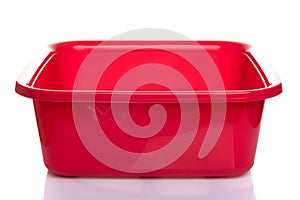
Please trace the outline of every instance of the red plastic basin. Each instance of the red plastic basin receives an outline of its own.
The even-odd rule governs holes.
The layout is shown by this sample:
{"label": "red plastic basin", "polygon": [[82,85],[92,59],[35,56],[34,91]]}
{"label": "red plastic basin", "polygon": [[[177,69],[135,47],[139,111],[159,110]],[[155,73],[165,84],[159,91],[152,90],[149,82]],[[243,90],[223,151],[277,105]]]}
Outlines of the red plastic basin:
{"label": "red plastic basin", "polygon": [[213,41],[93,41],[78,41],[52,44],[38,62],[29,66],[16,83],[16,92],[22,95],[33,99],[45,165],[53,173],[65,176],[145,176],[149,177],[182,176],[234,176],[242,174],[249,170],[253,165],[264,103],[265,99],[278,95],[282,90],[281,83],[269,71],[264,71],[251,53],[251,46],[242,43]]}

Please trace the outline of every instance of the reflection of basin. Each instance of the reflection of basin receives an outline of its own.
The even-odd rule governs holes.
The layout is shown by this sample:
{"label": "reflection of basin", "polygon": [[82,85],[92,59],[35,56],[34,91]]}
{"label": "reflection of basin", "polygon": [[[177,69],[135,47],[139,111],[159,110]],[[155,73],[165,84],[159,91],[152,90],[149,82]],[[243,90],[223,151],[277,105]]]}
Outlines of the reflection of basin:
{"label": "reflection of basin", "polygon": [[229,200],[255,200],[255,196],[253,192],[253,188],[251,174],[249,173],[242,176],[231,178],[177,178],[179,179],[173,178],[169,179],[165,178],[146,179],[132,178],[69,178],[59,177],[48,173],[45,186],[44,200],[65,200],[69,199],[76,200],[87,199],[92,200],[97,199],[107,199],[111,200],[120,199],[124,200],[128,199],[132,200],[137,199],[162,199],[164,200],[185,199],[192,200],[190,199]]}

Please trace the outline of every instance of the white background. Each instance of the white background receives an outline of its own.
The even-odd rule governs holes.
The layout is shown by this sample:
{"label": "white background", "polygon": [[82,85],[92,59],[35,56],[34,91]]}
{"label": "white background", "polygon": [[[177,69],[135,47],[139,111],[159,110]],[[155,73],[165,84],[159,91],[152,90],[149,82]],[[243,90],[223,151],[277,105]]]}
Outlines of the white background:
{"label": "white background", "polygon": [[[259,200],[282,199],[300,199],[299,189],[300,169],[299,155],[300,151],[299,138],[300,132],[298,126],[300,122],[298,115],[300,108],[298,101],[299,93],[299,51],[300,39],[299,25],[300,13],[296,1],[191,1],[169,1],[165,0],[137,1],[126,0],[120,1],[38,1],[29,0],[25,1],[1,1],[0,6],[0,139],[0,199],[67,199],[73,195],[80,199],[87,196],[102,199],[123,199],[136,197],[140,199],[148,199],[152,197],[164,199],[200,199],[204,197],[223,199],[233,192],[227,187],[238,188],[241,182],[246,182],[246,191],[234,194],[227,199],[254,199],[253,194]],[[255,163],[250,174],[238,178],[226,180],[208,180],[204,179],[194,180],[163,180],[159,181],[151,180],[114,180],[103,179],[97,180],[57,179],[51,176],[47,179],[47,171],[43,164],[34,112],[31,100],[17,95],[14,91],[15,82],[21,72],[26,65],[38,52],[41,47],[54,42],[72,40],[100,40],[107,39],[122,32],[138,28],[161,28],[173,30],[184,34],[193,39],[204,40],[229,40],[249,43],[262,49],[265,55],[270,58],[283,83],[283,93],[277,97],[267,100],[265,107]],[[191,187],[186,187],[185,181],[191,181]],[[217,196],[223,191],[225,197],[221,198]],[[188,189],[195,187],[200,189],[195,190]],[[179,188],[172,189],[173,185]],[[97,190],[92,189],[97,185]]]}

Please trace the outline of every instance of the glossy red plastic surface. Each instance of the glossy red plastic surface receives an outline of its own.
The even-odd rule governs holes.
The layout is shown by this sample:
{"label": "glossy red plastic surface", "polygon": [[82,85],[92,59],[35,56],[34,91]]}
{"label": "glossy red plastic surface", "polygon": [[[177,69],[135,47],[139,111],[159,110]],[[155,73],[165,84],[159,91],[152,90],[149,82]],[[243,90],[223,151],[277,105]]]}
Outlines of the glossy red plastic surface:
{"label": "glossy red plastic surface", "polygon": [[[197,42],[210,61],[204,61],[209,67],[216,66],[222,84],[212,85],[215,80],[211,81],[196,70],[188,59],[177,55],[173,52],[184,51],[196,57],[193,45],[185,41],[114,41],[102,48],[102,54],[96,52],[100,41],[78,41],[54,44],[50,46],[40,63],[29,68],[16,83],[16,91],[20,94],[33,99],[45,165],[54,173],[66,176],[145,176],[149,177],[180,176],[234,176],[247,172],[253,165],[264,103],[265,99],[278,95],[281,91],[281,82],[264,71],[251,54],[249,45],[234,42],[204,41]],[[131,50],[117,57],[103,72],[102,76],[97,78],[97,84],[93,83],[93,75],[98,70],[97,63],[104,62],[103,53],[110,53],[127,48]],[[163,121],[160,129],[141,132],[136,135],[130,132],[131,122],[124,118],[127,109],[138,131],[152,123]],[[170,66],[189,82],[190,86],[184,88],[180,83],[180,79],[166,68],[159,73],[159,67]],[[106,137],[102,140],[108,140],[118,148],[110,149],[108,144],[99,139],[97,129],[93,128],[96,121]],[[85,72],[83,81],[77,82],[82,68],[94,64],[91,72]],[[123,75],[129,72],[136,75],[127,80]],[[143,83],[143,79],[147,83],[135,88],[132,82]],[[171,86],[159,84],[157,80],[166,80]],[[171,151],[159,151],[169,145]],[[181,131],[181,136],[174,142],[176,134]],[[151,110],[156,110],[160,115],[151,114]],[[119,153],[120,149],[127,154],[123,157]],[[134,71],[139,66],[146,71]],[[183,118],[186,112],[191,114],[187,119]],[[155,107],[159,103],[164,112]],[[218,133],[209,133],[210,129],[218,131]],[[176,152],[176,144],[182,152]],[[157,77],[156,82],[147,81]],[[122,83],[116,86],[121,79],[125,79]],[[185,123],[186,127],[182,128],[180,123]],[[223,119],[220,115],[225,111]],[[216,135],[210,137],[207,133]],[[154,63],[161,64],[153,67]],[[148,156],[150,160],[143,159]],[[167,45],[167,50],[162,49]],[[129,106],[124,108],[125,103]]]}

